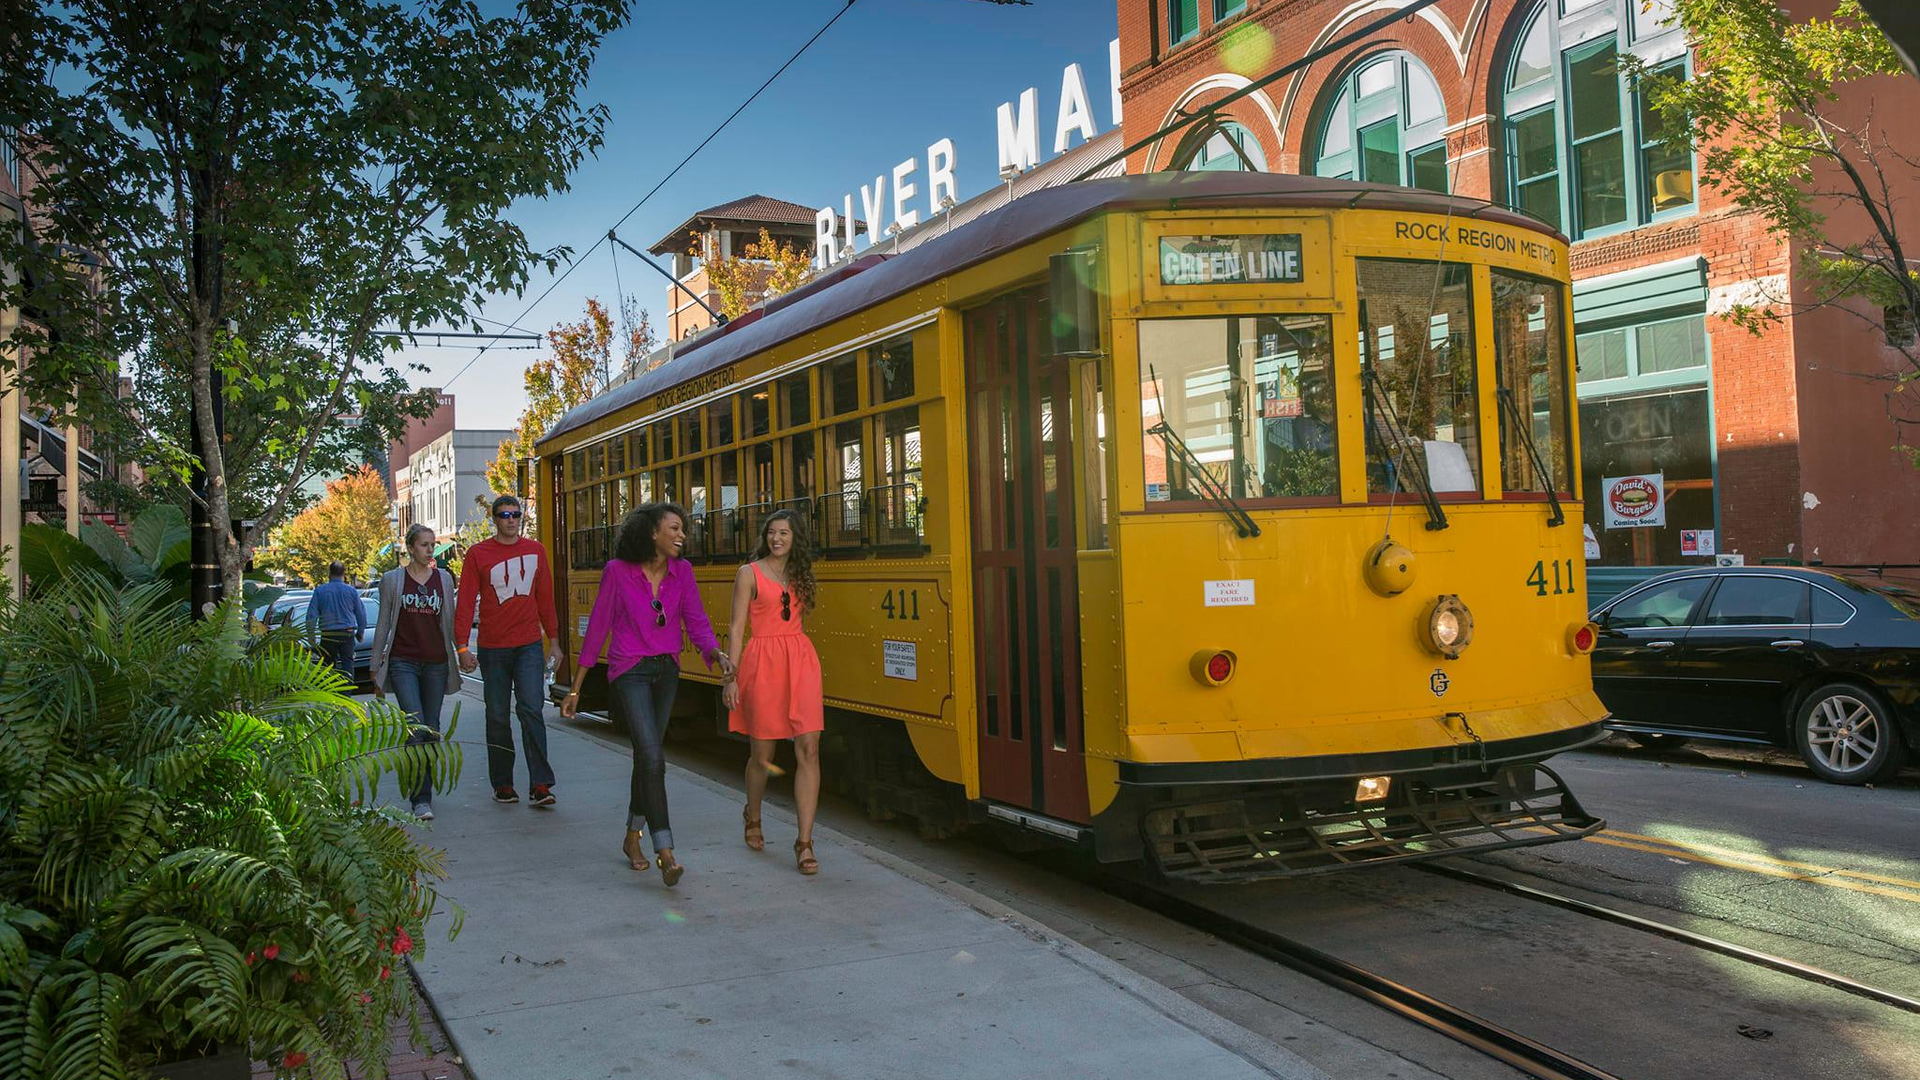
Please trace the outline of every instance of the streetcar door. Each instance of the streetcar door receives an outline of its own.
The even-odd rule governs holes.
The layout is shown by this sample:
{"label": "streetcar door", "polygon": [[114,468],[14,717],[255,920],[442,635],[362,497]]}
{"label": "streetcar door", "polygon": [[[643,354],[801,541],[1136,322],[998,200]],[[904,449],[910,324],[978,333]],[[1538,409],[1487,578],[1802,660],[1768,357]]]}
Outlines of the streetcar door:
{"label": "streetcar door", "polygon": [[985,797],[1075,821],[1089,821],[1082,729],[1076,541],[1074,514],[1070,360],[1052,356],[1046,293],[1031,289],[998,299],[965,315],[976,656],[982,789]]}

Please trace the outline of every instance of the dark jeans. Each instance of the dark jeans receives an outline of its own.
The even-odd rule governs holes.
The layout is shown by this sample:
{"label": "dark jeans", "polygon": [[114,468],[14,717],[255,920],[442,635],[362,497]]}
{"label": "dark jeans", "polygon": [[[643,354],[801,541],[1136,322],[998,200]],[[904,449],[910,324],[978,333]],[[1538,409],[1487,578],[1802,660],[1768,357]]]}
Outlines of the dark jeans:
{"label": "dark jeans", "polygon": [[628,829],[650,832],[654,852],[674,847],[669,821],[662,746],[677,686],[678,666],[671,657],[648,657],[623,673],[610,685],[610,700],[616,719],[626,724],[633,750]]}
{"label": "dark jeans", "polygon": [[[399,707],[408,713],[413,726],[406,741],[409,746],[436,743],[440,740],[442,707],[447,683],[448,667],[446,662],[425,662],[394,656],[389,658],[388,681]],[[410,805],[431,804],[433,791],[431,766],[405,794]]]}
{"label": "dark jeans", "polygon": [[548,760],[546,727],[543,718],[545,665],[542,645],[538,641],[514,647],[478,647],[477,660],[483,678],[489,777],[493,789],[513,786],[515,755],[510,710],[517,711],[528,764],[530,785],[553,785],[555,776]]}
{"label": "dark jeans", "polygon": [[356,683],[354,657],[357,634],[353,629],[321,630],[319,637],[321,653],[341,674],[350,683]]}

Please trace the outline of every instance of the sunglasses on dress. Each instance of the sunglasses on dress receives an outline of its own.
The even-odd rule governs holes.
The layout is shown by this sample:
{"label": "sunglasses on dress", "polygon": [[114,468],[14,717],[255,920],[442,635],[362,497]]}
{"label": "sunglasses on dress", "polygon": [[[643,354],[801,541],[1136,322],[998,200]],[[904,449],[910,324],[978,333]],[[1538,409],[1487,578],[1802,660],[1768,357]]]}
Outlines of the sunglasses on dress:
{"label": "sunglasses on dress", "polygon": [[789,591],[783,589],[781,595],[781,617],[783,621],[790,621],[791,617],[791,599]]}
{"label": "sunglasses on dress", "polygon": [[662,628],[666,626],[667,622],[664,612],[664,605],[660,599],[654,598],[650,603],[655,615],[656,622],[656,626]]}

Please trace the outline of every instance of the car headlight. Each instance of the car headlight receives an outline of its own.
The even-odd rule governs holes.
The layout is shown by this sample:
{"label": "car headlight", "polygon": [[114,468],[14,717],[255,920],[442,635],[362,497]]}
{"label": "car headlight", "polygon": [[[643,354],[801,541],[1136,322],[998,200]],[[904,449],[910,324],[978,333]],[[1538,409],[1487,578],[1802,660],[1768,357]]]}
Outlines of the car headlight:
{"label": "car headlight", "polygon": [[1438,598],[1428,612],[1425,625],[1427,647],[1446,659],[1455,659],[1471,642],[1473,634],[1473,619],[1469,610],[1455,594],[1445,594]]}

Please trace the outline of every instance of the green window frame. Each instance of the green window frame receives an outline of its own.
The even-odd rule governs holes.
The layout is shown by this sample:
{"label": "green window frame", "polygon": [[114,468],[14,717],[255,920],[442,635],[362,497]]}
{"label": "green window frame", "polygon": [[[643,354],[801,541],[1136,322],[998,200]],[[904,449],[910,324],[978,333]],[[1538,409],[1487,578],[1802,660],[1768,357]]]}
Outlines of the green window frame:
{"label": "green window frame", "polygon": [[1451,189],[1444,129],[1447,124],[1444,99],[1437,81],[1419,60],[1404,52],[1396,51],[1369,56],[1347,74],[1323,107],[1312,172],[1316,175],[1413,187],[1444,193]]}
{"label": "green window frame", "polygon": [[1191,39],[1197,35],[1199,27],[1199,0],[1169,0],[1169,44],[1177,45]]}
{"label": "green window frame", "polygon": [[1216,23],[1246,10],[1248,0],[1213,0],[1213,16]]}
{"label": "green window frame", "polygon": [[1578,332],[1574,341],[1578,363],[1577,387],[1580,397],[1620,394],[1633,391],[1700,384],[1709,380],[1711,355],[1703,312]]}
{"label": "green window frame", "polygon": [[1531,9],[1509,55],[1500,115],[1505,155],[1505,204],[1535,216],[1578,240],[1638,227],[1696,211],[1697,169],[1692,152],[1667,150],[1663,121],[1648,108],[1643,91],[1619,70],[1618,57],[1629,52],[1657,66],[1657,73],[1686,76],[1689,70],[1683,30],[1673,21],[1670,0],[1543,0]]}
{"label": "green window frame", "polygon": [[1268,171],[1263,149],[1256,135],[1244,125],[1228,120],[1197,131],[1190,135],[1176,156],[1176,168],[1189,171],[1247,171],[1250,164],[1253,171]]}

